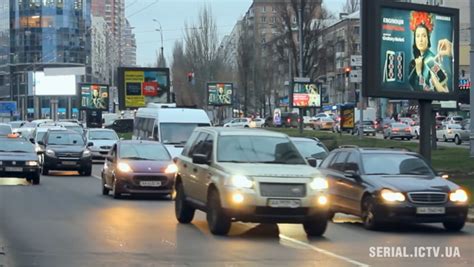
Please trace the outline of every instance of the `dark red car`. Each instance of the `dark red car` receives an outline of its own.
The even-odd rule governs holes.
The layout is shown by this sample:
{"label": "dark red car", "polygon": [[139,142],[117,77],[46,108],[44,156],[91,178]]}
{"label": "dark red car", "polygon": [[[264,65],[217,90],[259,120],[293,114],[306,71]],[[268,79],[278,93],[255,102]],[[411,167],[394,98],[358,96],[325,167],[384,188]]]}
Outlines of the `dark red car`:
{"label": "dark red car", "polygon": [[150,194],[167,195],[171,196],[173,190],[174,178],[177,168],[165,146],[158,142],[151,141],[129,140],[119,141],[114,145],[106,158],[102,172],[102,191],[103,195],[108,195],[112,190],[114,198],[119,198],[124,194]]}

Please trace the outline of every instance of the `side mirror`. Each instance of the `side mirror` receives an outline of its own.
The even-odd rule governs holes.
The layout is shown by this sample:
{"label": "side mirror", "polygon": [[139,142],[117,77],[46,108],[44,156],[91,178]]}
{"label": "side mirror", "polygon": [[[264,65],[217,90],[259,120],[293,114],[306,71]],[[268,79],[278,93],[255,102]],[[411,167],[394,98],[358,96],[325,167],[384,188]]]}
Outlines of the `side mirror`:
{"label": "side mirror", "polygon": [[438,175],[439,176],[443,178],[444,179],[449,179],[449,174],[448,174],[445,172],[439,172]]}
{"label": "side mirror", "polygon": [[29,141],[34,144],[35,144],[35,139],[34,138],[30,138]]}
{"label": "side mirror", "polygon": [[45,145],[43,141],[38,141],[38,144],[42,146],[44,146]]}
{"label": "side mirror", "polygon": [[209,162],[206,155],[200,154],[194,154],[192,158],[192,162],[195,164],[209,164]]}
{"label": "side mirror", "polygon": [[317,159],[313,158],[307,158],[307,160],[310,166],[315,167],[317,167],[318,163]]}
{"label": "side mirror", "polygon": [[357,180],[357,181],[361,179],[360,175],[355,171],[353,170],[346,170],[344,173],[345,177],[350,178]]}
{"label": "side mirror", "polygon": [[87,145],[87,147],[91,147],[95,145],[94,144],[93,142],[88,142]]}

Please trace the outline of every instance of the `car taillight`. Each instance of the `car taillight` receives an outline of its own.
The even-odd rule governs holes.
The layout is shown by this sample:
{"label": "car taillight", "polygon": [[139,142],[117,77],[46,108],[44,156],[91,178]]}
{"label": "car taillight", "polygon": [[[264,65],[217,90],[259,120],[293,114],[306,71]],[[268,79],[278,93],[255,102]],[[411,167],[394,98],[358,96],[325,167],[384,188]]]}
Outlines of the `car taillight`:
{"label": "car taillight", "polygon": [[411,128],[405,128],[405,132],[411,132]]}
{"label": "car taillight", "polygon": [[398,132],[400,130],[398,128],[394,128],[392,129],[394,132]]}
{"label": "car taillight", "polygon": [[288,118],[287,121],[289,124],[291,122],[291,118]]}

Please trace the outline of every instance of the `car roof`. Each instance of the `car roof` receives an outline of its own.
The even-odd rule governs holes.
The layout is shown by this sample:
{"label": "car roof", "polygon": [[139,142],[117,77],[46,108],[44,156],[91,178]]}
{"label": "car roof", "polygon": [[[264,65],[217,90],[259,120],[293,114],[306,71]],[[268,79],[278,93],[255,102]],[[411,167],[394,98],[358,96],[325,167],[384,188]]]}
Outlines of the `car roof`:
{"label": "car roof", "polygon": [[59,126],[53,126],[51,127],[40,127],[36,129],[36,132],[46,132],[50,130],[59,130],[63,131],[68,130]]}
{"label": "car roof", "polygon": [[116,143],[118,144],[155,144],[164,145],[161,143],[156,141],[142,140],[121,140]]}
{"label": "car roof", "polygon": [[80,126],[79,124],[75,122],[65,121],[61,121],[57,122],[58,125],[67,126]]}
{"label": "car roof", "polygon": [[81,134],[75,131],[67,129],[49,129],[49,132],[59,132],[69,134],[74,134],[81,135]]}
{"label": "car roof", "polygon": [[102,131],[115,132],[113,129],[103,128],[90,128],[86,130],[89,132]]}
{"label": "car roof", "polygon": [[389,148],[385,148],[365,147],[360,147],[349,145],[345,146],[342,146],[338,148],[333,150],[332,152],[343,151],[357,151],[361,153],[368,154],[378,154],[382,153],[391,154],[404,154],[419,155],[418,153],[410,151],[404,148],[399,148],[395,147]]}
{"label": "car roof", "polygon": [[242,128],[237,129],[225,127],[200,127],[195,129],[198,131],[202,131],[213,132],[219,135],[224,136],[236,135],[257,136],[280,137],[288,137],[286,134],[267,130],[251,128],[250,129]]}

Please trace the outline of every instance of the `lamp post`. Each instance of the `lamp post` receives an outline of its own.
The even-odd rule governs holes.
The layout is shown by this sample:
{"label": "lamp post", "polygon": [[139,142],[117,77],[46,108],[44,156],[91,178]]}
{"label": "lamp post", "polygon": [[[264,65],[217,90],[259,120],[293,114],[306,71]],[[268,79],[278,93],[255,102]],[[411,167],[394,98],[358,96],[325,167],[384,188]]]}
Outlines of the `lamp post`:
{"label": "lamp post", "polygon": [[[161,42],[161,56],[160,61],[163,62],[164,62],[163,57],[164,59],[163,49],[164,51],[163,40],[163,32],[161,24],[157,19],[153,19],[154,22],[158,23],[159,27],[160,28],[155,30],[160,32]],[[160,67],[166,67],[164,66],[157,66]]]}

